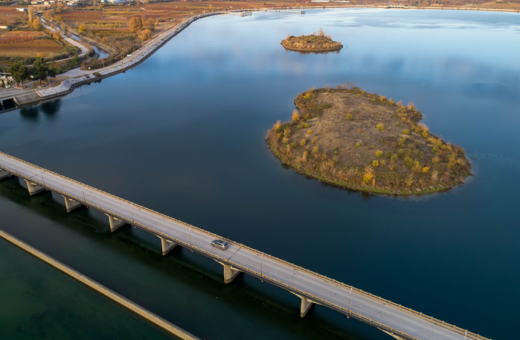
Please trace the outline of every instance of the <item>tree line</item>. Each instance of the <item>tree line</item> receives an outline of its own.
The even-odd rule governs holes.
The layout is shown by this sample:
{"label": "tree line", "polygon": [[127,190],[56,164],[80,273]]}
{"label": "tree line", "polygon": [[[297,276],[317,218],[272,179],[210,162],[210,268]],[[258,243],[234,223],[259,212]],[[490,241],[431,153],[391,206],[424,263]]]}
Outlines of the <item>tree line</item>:
{"label": "tree line", "polygon": [[48,66],[45,62],[44,58],[40,57],[35,60],[33,64],[30,68],[24,65],[19,61],[14,62],[8,69],[8,71],[13,79],[17,84],[21,84],[23,88],[23,82],[28,79],[39,80],[41,85],[42,80],[47,81],[47,78],[52,78],[56,76],[58,72],[54,65]]}

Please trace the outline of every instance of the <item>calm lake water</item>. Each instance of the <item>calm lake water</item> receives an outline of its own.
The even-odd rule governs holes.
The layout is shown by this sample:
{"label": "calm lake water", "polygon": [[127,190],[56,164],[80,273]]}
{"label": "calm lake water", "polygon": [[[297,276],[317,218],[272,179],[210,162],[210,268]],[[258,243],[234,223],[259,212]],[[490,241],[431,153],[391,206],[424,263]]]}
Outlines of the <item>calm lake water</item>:
{"label": "calm lake water", "polygon": [[[166,214],[493,339],[516,339],[520,276],[519,218],[520,164],[520,14],[443,11],[354,10],[316,10],[301,16],[276,13],[256,13],[249,17],[214,17],[198,21],[142,64],[124,74],[79,89],[62,100],[0,115],[0,150]],[[244,275],[228,286],[223,284],[221,265],[184,249],[177,249],[165,258],[159,254],[160,239],[129,227],[111,235],[105,216],[85,208],[67,215],[60,197],[49,192],[30,198],[16,178],[0,182],[1,228],[196,335],[209,339],[390,339],[384,333],[318,305],[302,320],[299,316],[299,299],[291,294]],[[445,193],[405,198],[373,196],[331,187],[284,169],[266,147],[263,136],[276,120],[289,120],[295,96],[311,87],[340,84],[350,80],[366,90],[416,104],[432,132],[465,148],[473,164],[474,176],[465,185]],[[0,338],[32,339],[45,336],[55,339],[162,338],[167,335],[6,243],[0,241],[0,265],[3,278],[0,282]],[[338,53],[302,55],[285,51],[279,42],[287,36],[317,32],[320,27],[346,47]]]}

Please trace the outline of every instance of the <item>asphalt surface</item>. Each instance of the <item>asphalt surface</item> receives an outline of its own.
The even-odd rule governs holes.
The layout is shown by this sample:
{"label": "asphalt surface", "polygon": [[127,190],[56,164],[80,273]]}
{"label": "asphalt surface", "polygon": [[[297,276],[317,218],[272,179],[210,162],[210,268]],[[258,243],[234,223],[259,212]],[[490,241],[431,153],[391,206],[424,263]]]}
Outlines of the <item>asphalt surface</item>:
{"label": "asphalt surface", "polygon": [[428,320],[428,316],[421,316],[383,301],[345,285],[309,272],[301,268],[226,239],[230,245],[227,250],[221,250],[211,246],[211,242],[218,236],[163,215],[83,184],[1,153],[0,154],[0,167],[16,176],[32,180],[35,184],[42,184],[51,190],[61,193],[95,208],[122,218],[139,227],[175,241],[185,247],[193,249],[209,257],[226,262],[236,268],[293,292],[308,296],[323,305],[347,314],[362,316],[394,330],[411,339],[447,339],[460,340],[477,338],[472,334],[465,336],[464,331],[457,331]]}

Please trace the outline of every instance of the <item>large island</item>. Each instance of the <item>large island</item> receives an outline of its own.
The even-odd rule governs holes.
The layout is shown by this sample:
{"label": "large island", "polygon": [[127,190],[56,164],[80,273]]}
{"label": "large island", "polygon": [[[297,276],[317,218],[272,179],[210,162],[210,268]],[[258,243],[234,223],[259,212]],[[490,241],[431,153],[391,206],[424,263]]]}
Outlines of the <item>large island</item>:
{"label": "large island", "polygon": [[471,171],[470,162],[466,159],[464,149],[448,143],[431,133],[425,125],[420,123],[422,116],[411,103],[406,106],[380,95],[368,93],[356,87],[344,85],[333,88],[312,89],[297,96],[295,102],[297,110],[293,112],[291,121],[284,123],[278,121],[268,133],[266,137],[270,149],[283,163],[292,167],[302,173],[325,182],[355,190],[404,195],[444,190],[463,182]]}

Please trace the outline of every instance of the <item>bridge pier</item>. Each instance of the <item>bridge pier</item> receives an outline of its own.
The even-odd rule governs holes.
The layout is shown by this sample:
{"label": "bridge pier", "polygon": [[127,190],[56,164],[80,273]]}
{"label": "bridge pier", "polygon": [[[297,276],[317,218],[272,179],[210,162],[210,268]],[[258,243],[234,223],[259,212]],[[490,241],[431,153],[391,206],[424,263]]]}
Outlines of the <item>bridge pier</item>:
{"label": "bridge pier", "polygon": [[304,296],[302,296],[298,294],[292,293],[297,296],[301,299],[301,301],[300,314],[301,318],[305,317],[309,311],[310,309],[316,302]]}
{"label": "bridge pier", "polygon": [[11,176],[10,173],[2,169],[0,169],[0,180],[2,180]]}
{"label": "bridge pier", "polygon": [[158,236],[161,240],[162,253],[164,257],[166,255],[177,246],[177,243],[173,242],[172,241]]}
{"label": "bridge pier", "polygon": [[230,265],[217,261],[215,261],[223,265],[224,269],[224,283],[227,284],[232,282],[241,272],[240,270],[235,269]]}
{"label": "bridge pier", "polygon": [[67,211],[67,212],[71,212],[73,210],[78,208],[82,206],[83,205],[79,202],[75,200],[69,198],[65,196],[62,197],[64,198]]}
{"label": "bridge pier", "polygon": [[111,232],[114,232],[121,227],[127,223],[122,220],[117,218],[116,218],[110,215],[106,214],[107,215],[109,219],[110,227]]}
{"label": "bridge pier", "polygon": [[28,184],[27,185],[30,196],[36,195],[37,194],[41,192],[47,190],[41,186],[31,182],[27,180],[24,181]]}
{"label": "bridge pier", "polygon": [[399,336],[387,331],[380,328],[377,328],[380,330],[384,332],[394,338],[398,340],[405,340],[405,339]]}

